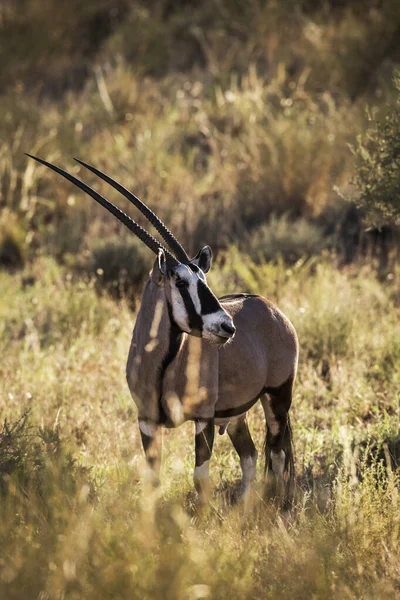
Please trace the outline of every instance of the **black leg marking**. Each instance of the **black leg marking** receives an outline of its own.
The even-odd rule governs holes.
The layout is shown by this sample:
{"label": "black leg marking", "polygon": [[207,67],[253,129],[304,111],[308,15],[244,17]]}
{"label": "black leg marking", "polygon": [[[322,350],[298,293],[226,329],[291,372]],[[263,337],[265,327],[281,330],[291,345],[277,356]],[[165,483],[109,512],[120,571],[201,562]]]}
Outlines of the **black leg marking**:
{"label": "black leg marking", "polygon": [[152,452],[153,448],[151,447],[155,445],[155,440],[153,437],[149,436],[141,431],[141,437],[142,443],[146,458],[147,463],[150,468],[154,469],[156,465],[157,458],[154,452]]}
{"label": "black leg marking", "polygon": [[203,504],[207,503],[209,496],[209,462],[212,453],[214,438],[214,418],[207,421],[200,420],[196,421],[195,450],[194,484],[199,495],[200,502]]}
{"label": "black leg marking", "polygon": [[204,462],[208,461],[211,457],[214,439],[214,420],[212,419],[206,421],[196,421],[195,450],[195,466],[200,467]]}
{"label": "black leg marking", "polygon": [[235,423],[230,423],[227,430],[233,445],[240,458],[257,457],[257,451],[253,442],[247,423],[247,419],[242,419]]}

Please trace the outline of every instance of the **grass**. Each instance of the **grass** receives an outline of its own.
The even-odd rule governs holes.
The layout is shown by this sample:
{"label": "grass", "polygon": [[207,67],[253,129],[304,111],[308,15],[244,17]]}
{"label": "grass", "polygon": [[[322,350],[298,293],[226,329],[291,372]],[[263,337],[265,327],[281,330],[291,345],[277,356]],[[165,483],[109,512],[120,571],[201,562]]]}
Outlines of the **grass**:
{"label": "grass", "polygon": [[[236,240],[243,240],[273,214],[291,213],[292,217],[315,215],[338,198],[332,187],[344,185],[352,172],[352,155],[348,147],[364,122],[363,107],[356,104],[351,107],[345,98],[338,100],[327,96],[317,102],[305,89],[300,79],[292,87],[287,73],[269,82],[263,80],[251,66],[240,82],[233,80],[224,87],[201,77],[185,81],[177,74],[160,83],[140,80],[125,62],[121,61],[117,67],[104,72],[102,82],[115,109],[108,114],[94,78],[89,79],[83,91],[57,103],[47,102],[46,110],[39,111],[40,97],[2,98],[4,103],[14,100],[19,110],[10,113],[14,130],[5,125],[3,145],[0,149],[4,203],[9,213],[3,235],[12,238],[22,254],[31,256],[41,251],[65,260],[87,250],[99,237],[111,235],[109,223],[89,200],[85,201],[72,186],[22,154],[26,151],[59,164],[85,179],[110,198],[114,197],[107,185],[99,182],[71,161],[73,156],[79,156],[106,171],[147,201],[183,241],[190,252],[195,253],[200,245],[207,242],[218,248],[226,246]],[[38,104],[37,119],[31,120],[32,106]],[[12,137],[17,126],[19,134],[11,145],[7,141]],[[118,197],[118,202],[127,210],[126,203]],[[16,222],[19,228],[19,236],[15,236]]]}
{"label": "grass", "polygon": [[[373,249],[355,264],[339,268],[345,258],[360,253],[362,219],[339,195],[352,196],[356,156],[350,151],[369,136],[367,109],[378,120],[385,117],[394,98],[392,75],[399,63],[399,2],[288,0],[278,2],[215,0],[197,2],[90,0],[62,5],[52,0],[11,0],[0,8],[0,113],[0,353],[0,597],[9,600],[169,599],[174,600],[231,599],[390,598],[400,595],[399,490],[400,436],[400,269],[392,257],[377,274]],[[151,265],[147,251],[132,239],[106,213],[62,179],[27,158],[28,151],[70,170],[128,211],[127,203],[71,160],[75,155],[101,168],[147,201],[193,255],[207,242],[217,256],[208,281],[218,296],[233,291],[260,293],[277,303],[295,324],[302,348],[292,414],[297,471],[295,508],[289,517],[262,499],[262,460],[258,468],[253,508],[246,516],[232,501],[241,472],[227,436],[217,437],[211,472],[214,491],[210,508],[198,512],[192,482],[194,451],[192,423],[165,433],[161,488],[151,493],[142,489],[143,456],[134,407],[125,380],[125,366],[141,285]],[[265,434],[261,407],[250,412],[250,427],[259,450]]]}
{"label": "grass", "polygon": [[[394,596],[399,592],[399,542],[398,473],[388,457],[397,452],[400,419],[399,340],[399,272],[381,282],[370,268],[337,270],[331,258],[296,263],[293,267],[270,263],[258,265],[232,247],[210,273],[210,281],[217,294],[238,288],[252,293],[256,289],[278,303],[295,323],[301,342],[301,359],[292,413],[297,465],[297,505],[289,519],[261,500],[262,465],[258,471],[254,509],[247,517],[230,500],[240,474],[238,461],[226,436],[218,437],[212,466],[214,492],[211,509],[203,514],[196,512],[191,480],[194,457],[192,424],[165,433],[161,489],[143,496],[141,481],[143,461],[134,408],[123,376],[134,316],[129,309],[130,301],[96,294],[96,280],[84,281],[46,257],[16,274],[0,273],[1,352],[0,415],[8,420],[0,436],[0,476],[2,494],[0,580],[0,592],[6,599],[33,598],[223,598],[228,591],[233,598],[281,597],[286,598],[358,597],[371,598]],[[265,428],[260,406],[251,411],[250,425],[260,449]],[[13,425],[27,408],[30,416]]]}

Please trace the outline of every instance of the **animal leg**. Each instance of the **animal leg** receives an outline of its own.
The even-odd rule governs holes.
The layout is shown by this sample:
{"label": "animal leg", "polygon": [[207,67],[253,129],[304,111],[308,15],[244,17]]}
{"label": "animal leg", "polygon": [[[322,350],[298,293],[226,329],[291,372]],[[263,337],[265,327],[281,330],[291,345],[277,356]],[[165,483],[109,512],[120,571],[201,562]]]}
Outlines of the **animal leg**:
{"label": "animal leg", "polygon": [[235,421],[230,422],[227,429],[228,434],[237,453],[239,455],[242,472],[242,479],[240,492],[246,506],[250,495],[251,486],[255,478],[258,453],[253,442],[247,423],[246,417],[244,416]]}
{"label": "animal leg", "polygon": [[294,464],[292,435],[289,416],[288,412],[291,404],[292,394],[292,381],[274,390],[274,392],[264,396],[261,400],[265,414],[267,425],[267,430],[265,446],[265,470],[268,495],[282,499],[285,509],[292,504],[294,492]]}
{"label": "animal leg", "polygon": [[159,485],[159,473],[161,458],[161,449],[157,433],[158,429],[157,425],[153,422],[139,419],[139,426],[143,448],[144,448],[147,466],[145,474],[145,481],[149,482],[155,487]]}
{"label": "animal leg", "polygon": [[194,480],[194,484],[199,496],[200,502],[203,504],[208,503],[210,491],[209,472],[209,462],[211,457],[214,439],[214,419],[209,420],[196,420],[195,425],[195,459]]}

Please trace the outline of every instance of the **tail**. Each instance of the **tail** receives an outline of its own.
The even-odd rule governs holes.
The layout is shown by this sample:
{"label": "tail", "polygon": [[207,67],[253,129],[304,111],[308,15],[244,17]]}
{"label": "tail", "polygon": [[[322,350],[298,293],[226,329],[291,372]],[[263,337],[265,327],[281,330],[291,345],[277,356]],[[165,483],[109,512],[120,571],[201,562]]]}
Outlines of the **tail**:
{"label": "tail", "polygon": [[293,442],[293,438],[291,425],[290,418],[289,414],[287,414],[287,425],[289,433],[289,440],[288,445],[289,453],[288,451],[289,457],[286,458],[287,462],[286,467],[288,469],[289,477],[289,483],[288,481],[289,487],[288,494],[290,503],[292,503],[294,494],[295,474],[294,446]]}
{"label": "tail", "polygon": [[271,451],[269,443],[269,432],[267,423],[266,422],[266,427],[264,443],[264,449],[263,447],[264,453],[264,478],[265,480],[269,467],[270,469],[271,457],[270,459]]}

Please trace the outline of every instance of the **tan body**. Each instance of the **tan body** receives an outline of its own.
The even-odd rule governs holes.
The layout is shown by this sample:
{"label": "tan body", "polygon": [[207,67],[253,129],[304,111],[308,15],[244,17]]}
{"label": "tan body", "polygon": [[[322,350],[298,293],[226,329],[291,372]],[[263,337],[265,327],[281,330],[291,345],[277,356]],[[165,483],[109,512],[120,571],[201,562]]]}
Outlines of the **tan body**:
{"label": "tan body", "polygon": [[[293,497],[294,473],[291,432],[288,412],[291,404],[292,390],[298,364],[298,342],[294,326],[279,309],[263,297],[241,294],[223,297],[219,301],[224,310],[232,317],[236,330],[235,336],[225,345],[217,345],[204,339],[173,330],[164,290],[156,285],[151,277],[143,293],[141,306],[135,327],[127,364],[127,380],[132,395],[138,407],[139,424],[152,481],[158,481],[160,454],[156,436],[158,425],[174,427],[189,419],[196,422],[196,467],[194,471],[194,480],[201,502],[207,502],[209,494],[209,468],[215,425],[220,425],[220,433],[226,430],[239,456],[243,475],[241,491],[246,505],[256,472],[257,454],[246,421],[246,412],[261,398],[267,425],[265,456],[270,495],[283,497],[283,505],[289,505]],[[164,363],[167,356],[170,364]]]}
{"label": "tan body", "polygon": [[[162,314],[156,337],[152,338],[150,333],[155,316],[148,303],[146,296],[153,295],[159,290],[146,288],[138,318],[141,327],[135,327],[127,367],[127,377],[130,390],[139,410],[139,419],[159,423],[159,401],[167,413],[177,425],[185,420],[215,417],[217,423],[229,419],[229,412],[234,410],[236,416],[246,413],[250,402],[259,398],[266,389],[278,388],[296,374],[298,355],[298,344],[295,329],[288,319],[277,307],[261,296],[234,295],[220,300],[223,307],[232,317],[237,331],[232,341],[220,347],[200,338],[195,338],[183,333],[177,355],[166,369],[161,382],[159,375],[162,362],[168,352],[170,325],[166,307],[162,305]],[[190,389],[190,378],[197,375],[195,398]],[[175,404],[177,398],[183,409],[180,419]],[[192,362],[198,362],[198,369],[195,363],[188,367],[192,345]],[[163,294],[158,291],[158,301],[164,304]],[[150,288],[156,287],[149,281]]]}

